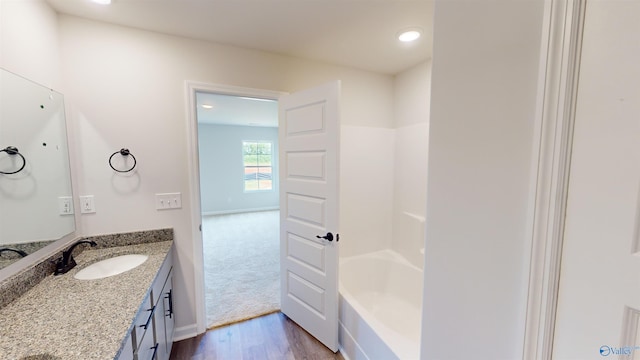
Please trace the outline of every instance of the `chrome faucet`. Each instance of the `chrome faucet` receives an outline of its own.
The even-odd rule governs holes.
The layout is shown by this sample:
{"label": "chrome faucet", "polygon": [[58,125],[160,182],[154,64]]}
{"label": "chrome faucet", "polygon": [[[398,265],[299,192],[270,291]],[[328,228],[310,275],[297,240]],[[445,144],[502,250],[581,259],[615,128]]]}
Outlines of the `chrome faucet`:
{"label": "chrome faucet", "polygon": [[0,254],[3,252],[7,251],[14,252],[18,254],[22,257],[24,257],[28,255],[26,252],[18,249],[6,248],[1,248],[0,250]]}
{"label": "chrome faucet", "polygon": [[73,258],[72,253],[76,246],[86,243],[90,244],[93,248],[98,245],[94,241],[82,240],[78,241],[72,245],[65,251],[63,253],[61,258],[57,260],[54,275],[60,275],[65,273],[73,269],[76,265],[75,259]]}

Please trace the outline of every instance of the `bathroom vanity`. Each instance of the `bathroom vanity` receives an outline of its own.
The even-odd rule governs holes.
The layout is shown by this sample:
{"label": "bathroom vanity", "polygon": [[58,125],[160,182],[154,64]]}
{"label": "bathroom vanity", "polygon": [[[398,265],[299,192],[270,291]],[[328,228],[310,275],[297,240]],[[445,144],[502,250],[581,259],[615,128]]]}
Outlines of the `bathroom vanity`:
{"label": "bathroom vanity", "polygon": [[[15,300],[0,309],[0,354],[7,359],[40,358],[64,360],[83,359],[118,359],[127,360],[168,359],[170,354],[174,327],[173,300],[173,241],[155,241],[121,245],[117,243],[107,244],[97,237],[98,249],[87,248],[74,258],[78,265],[65,274],[56,276],[50,274]],[[140,254],[148,256],[147,260],[139,266],[120,274],[94,280],[79,280],[73,276],[87,266],[103,260],[126,254]]]}
{"label": "bathroom vanity", "polygon": [[[0,359],[59,360],[117,359],[128,360],[168,359],[171,351],[174,325],[173,297],[173,229],[163,229],[84,237],[76,231],[79,210],[73,192],[64,100],[62,94],[4,69],[0,70],[0,199]],[[110,272],[123,264],[111,261],[122,258],[145,259],[117,274]],[[90,249],[85,243],[96,246]]]}

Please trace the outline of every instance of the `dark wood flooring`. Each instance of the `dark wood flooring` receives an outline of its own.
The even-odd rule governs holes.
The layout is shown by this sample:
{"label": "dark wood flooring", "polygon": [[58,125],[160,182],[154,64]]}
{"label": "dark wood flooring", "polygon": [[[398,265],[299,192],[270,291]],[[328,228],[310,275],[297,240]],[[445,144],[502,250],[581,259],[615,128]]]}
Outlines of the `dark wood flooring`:
{"label": "dark wood flooring", "polygon": [[289,360],[297,360],[301,359],[314,360],[344,359],[339,353],[335,354],[323,345],[299,326],[280,312],[271,314],[207,331],[207,332],[196,337],[180,341],[173,344],[171,360]]}

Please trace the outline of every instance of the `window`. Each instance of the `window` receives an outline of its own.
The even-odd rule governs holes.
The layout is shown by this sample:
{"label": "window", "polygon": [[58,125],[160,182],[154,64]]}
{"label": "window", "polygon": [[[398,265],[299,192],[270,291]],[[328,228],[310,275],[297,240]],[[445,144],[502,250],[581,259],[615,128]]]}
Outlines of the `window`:
{"label": "window", "polygon": [[244,182],[244,191],[273,190],[272,161],[272,143],[264,141],[243,141]]}

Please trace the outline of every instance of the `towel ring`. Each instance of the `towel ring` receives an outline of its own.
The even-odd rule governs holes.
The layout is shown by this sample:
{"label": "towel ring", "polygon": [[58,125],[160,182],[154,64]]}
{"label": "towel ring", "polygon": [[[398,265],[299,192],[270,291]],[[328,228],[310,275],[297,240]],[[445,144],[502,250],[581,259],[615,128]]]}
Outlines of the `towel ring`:
{"label": "towel ring", "polygon": [[9,146],[4,149],[0,150],[0,152],[6,152],[7,154],[12,156],[17,155],[22,159],[23,163],[21,167],[17,170],[12,172],[6,172],[0,171],[0,174],[8,175],[15,174],[21,171],[25,168],[26,164],[26,160],[25,158],[19,151],[16,147],[12,146]]}
{"label": "towel ring", "polygon": [[[112,169],[117,172],[124,173],[132,171],[135,167],[137,163],[135,156],[131,154],[129,150],[125,148],[122,148],[122,149],[113,153],[109,158],[109,164]],[[112,163],[112,158],[118,153],[122,155],[123,156],[130,156],[132,157],[134,162],[132,166],[127,170],[119,170],[114,167]]]}

